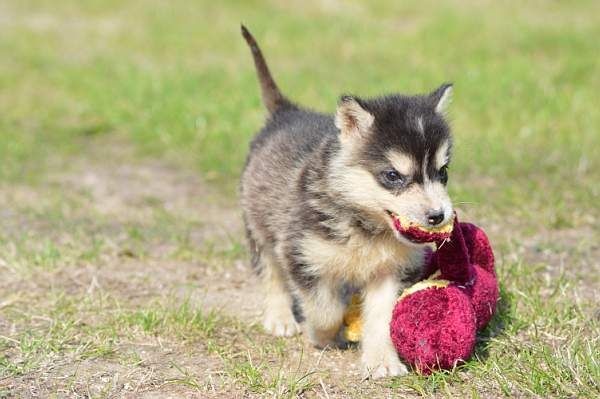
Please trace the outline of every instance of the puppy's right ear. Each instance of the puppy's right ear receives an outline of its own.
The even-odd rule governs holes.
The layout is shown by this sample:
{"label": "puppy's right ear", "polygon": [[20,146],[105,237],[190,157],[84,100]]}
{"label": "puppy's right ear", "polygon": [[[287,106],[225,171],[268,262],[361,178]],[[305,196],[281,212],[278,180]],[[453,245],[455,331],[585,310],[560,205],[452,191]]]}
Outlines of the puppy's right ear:
{"label": "puppy's right ear", "polygon": [[340,131],[342,138],[357,138],[364,137],[370,130],[374,121],[374,116],[363,107],[358,99],[351,96],[342,96],[339,101],[335,118],[335,125]]}
{"label": "puppy's right ear", "polygon": [[452,83],[443,83],[440,87],[430,94],[430,97],[434,106],[435,112],[442,115],[446,114],[448,107],[452,99],[453,85]]}

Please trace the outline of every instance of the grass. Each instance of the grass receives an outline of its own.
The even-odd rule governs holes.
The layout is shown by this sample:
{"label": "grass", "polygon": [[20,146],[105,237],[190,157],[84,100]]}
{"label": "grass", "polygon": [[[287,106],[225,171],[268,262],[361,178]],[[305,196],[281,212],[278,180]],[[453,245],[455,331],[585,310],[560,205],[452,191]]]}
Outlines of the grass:
{"label": "grass", "polygon": [[[0,396],[115,396],[127,394],[306,397],[422,396],[509,397],[594,397],[600,394],[598,287],[600,164],[600,81],[597,37],[600,33],[599,2],[473,2],[468,0],[383,2],[289,1],[161,2],[7,0],[0,7],[0,61],[0,327]],[[449,189],[461,213],[486,228],[494,243],[502,291],[498,314],[480,337],[475,357],[455,370],[424,377],[416,375],[379,382],[360,383],[353,374],[357,353],[317,352],[298,339],[275,340],[263,335],[250,313],[260,300],[248,284],[247,259],[234,193],[250,139],[265,118],[250,56],[239,34],[240,21],[249,26],[262,45],[278,82],[291,99],[331,113],[340,94],[374,95],[387,92],[425,92],[448,80],[455,83],[455,96],[450,111],[456,144]]]}
{"label": "grass", "polygon": [[159,304],[145,309],[141,309],[134,312],[123,315],[120,321],[124,324],[140,328],[145,333],[156,335],[176,334],[181,339],[187,339],[191,337],[199,335],[204,338],[209,338],[217,327],[218,317],[214,311],[206,314],[200,309],[194,309],[188,300],[184,300],[182,303],[174,307],[165,307]]}

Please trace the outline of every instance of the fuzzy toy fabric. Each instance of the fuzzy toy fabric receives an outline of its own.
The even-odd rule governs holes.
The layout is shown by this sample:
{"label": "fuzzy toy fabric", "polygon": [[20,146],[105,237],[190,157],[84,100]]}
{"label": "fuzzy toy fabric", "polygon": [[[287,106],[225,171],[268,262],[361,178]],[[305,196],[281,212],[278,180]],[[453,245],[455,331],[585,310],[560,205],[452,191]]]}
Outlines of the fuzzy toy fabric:
{"label": "fuzzy toy fabric", "polygon": [[[477,329],[482,329],[490,320],[496,308],[496,302],[499,294],[494,265],[494,255],[488,238],[482,229],[470,223],[456,223],[460,226],[461,239],[460,235],[453,233],[454,240],[440,245],[442,249],[430,254],[426,271],[427,278],[437,271],[442,271],[441,278],[456,282],[463,282],[465,287],[472,299],[477,321]],[[449,244],[453,247],[447,250],[442,248]]]}
{"label": "fuzzy toy fabric", "polygon": [[[429,236],[417,231],[417,240],[436,236],[437,251],[428,252],[426,259],[424,279],[403,292],[394,309],[390,326],[391,338],[401,358],[426,375],[437,368],[448,369],[471,356],[476,340],[476,331],[485,327],[494,314],[499,294],[495,272],[493,251],[483,230],[470,223],[460,223],[455,216],[453,229]],[[345,339],[354,342],[359,342],[361,331],[360,309],[361,305],[359,297],[353,297],[345,321]]]}
{"label": "fuzzy toy fabric", "polygon": [[421,373],[428,373],[436,367],[445,368],[452,368],[457,359],[465,359],[469,357],[474,347],[476,322],[471,302],[468,296],[458,287],[454,285],[449,285],[445,287],[437,287],[420,290],[400,300],[394,310],[390,327],[390,333],[395,347],[401,357],[408,363],[414,365]]}
{"label": "fuzzy toy fabric", "polygon": [[426,271],[431,275],[429,279],[417,284],[423,285],[416,291],[411,289],[399,299],[393,312],[390,330],[392,340],[400,356],[422,373],[429,373],[438,368],[452,368],[458,363],[470,357],[475,343],[477,330],[486,326],[495,311],[499,293],[497,282],[493,266],[494,262],[492,250],[486,235],[482,230],[471,224],[461,223],[455,217],[453,230],[449,240],[437,242],[438,249],[429,255]]}

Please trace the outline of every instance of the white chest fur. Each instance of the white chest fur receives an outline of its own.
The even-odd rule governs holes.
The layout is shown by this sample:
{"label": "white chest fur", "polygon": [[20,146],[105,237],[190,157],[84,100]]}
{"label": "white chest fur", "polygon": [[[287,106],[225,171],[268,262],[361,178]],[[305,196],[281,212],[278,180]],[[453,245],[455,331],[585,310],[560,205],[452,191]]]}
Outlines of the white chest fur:
{"label": "white chest fur", "polygon": [[345,243],[340,243],[326,239],[317,235],[310,234],[303,239],[301,245],[303,255],[310,272],[335,281],[345,281],[359,285],[363,285],[376,278],[388,275],[408,264],[419,251],[403,244],[390,234],[382,234],[375,236],[370,236],[362,234],[353,234]]}

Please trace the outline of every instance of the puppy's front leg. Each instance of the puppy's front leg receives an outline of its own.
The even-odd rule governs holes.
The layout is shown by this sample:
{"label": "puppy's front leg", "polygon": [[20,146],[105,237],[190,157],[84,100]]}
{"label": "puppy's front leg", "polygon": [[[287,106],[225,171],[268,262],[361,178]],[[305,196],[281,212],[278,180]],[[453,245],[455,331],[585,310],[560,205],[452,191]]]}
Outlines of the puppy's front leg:
{"label": "puppy's front leg", "polygon": [[380,378],[388,376],[396,376],[408,374],[407,368],[399,359],[390,337],[389,328],[392,313],[397,297],[400,285],[393,276],[387,276],[367,284],[363,305],[364,327],[362,345],[362,360],[365,377]]}

